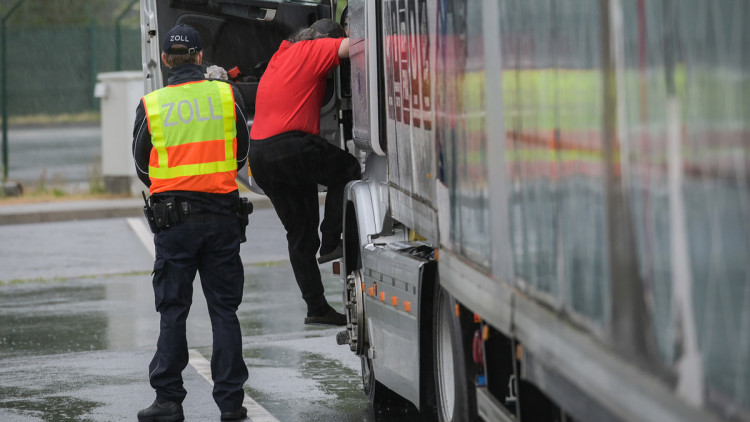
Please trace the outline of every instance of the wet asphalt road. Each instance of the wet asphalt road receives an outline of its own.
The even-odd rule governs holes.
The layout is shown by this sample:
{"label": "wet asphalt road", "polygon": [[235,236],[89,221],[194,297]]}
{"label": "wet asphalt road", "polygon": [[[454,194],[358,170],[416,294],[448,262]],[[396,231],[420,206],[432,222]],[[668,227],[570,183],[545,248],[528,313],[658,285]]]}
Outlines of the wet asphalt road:
{"label": "wet asphalt road", "polygon": [[[147,243],[138,238],[146,229],[141,217],[101,219],[0,226],[0,421],[101,421],[136,420],[135,413],[152,402],[155,395],[149,385],[147,368],[155,347],[159,320],[154,308],[150,277],[153,259]],[[251,217],[247,243],[243,244],[241,253],[245,269],[244,300],[238,311],[243,333],[243,349],[250,376],[245,388],[247,395],[261,406],[258,420],[303,421],[391,421],[416,419],[414,412],[396,406],[374,410],[361,389],[359,358],[335,341],[336,329],[304,326],[304,307],[288,261],[283,230],[272,208],[258,209]],[[188,343],[200,359],[183,372],[188,393],[184,406],[187,421],[218,420],[218,410],[211,397],[211,384],[199,372],[201,359],[211,359],[210,324],[202,294],[196,280],[193,305],[188,321]],[[329,303],[341,310],[341,280],[325,265],[321,267]]]}
{"label": "wet asphalt road", "polygon": [[[159,316],[154,309],[150,275],[153,263],[152,242],[142,217],[95,219],[76,221],[55,221],[54,211],[39,223],[0,225],[0,421],[135,421],[137,411],[153,402],[154,394],[148,383],[148,364],[152,357],[158,333]],[[304,306],[289,263],[283,228],[271,208],[256,207],[248,228],[248,242],[242,245],[241,254],[245,269],[244,300],[238,311],[243,333],[243,349],[250,376],[245,388],[250,404],[259,403],[256,421],[418,421],[415,409],[392,404],[374,409],[362,391],[359,358],[334,340],[339,329],[304,326]],[[29,193],[42,184],[51,189],[59,186],[68,191],[87,191],[90,178],[100,167],[101,127],[90,126],[11,128],[9,136],[9,179],[20,181]],[[194,302],[188,321],[188,339],[192,361],[183,374],[188,395],[183,405],[188,422],[218,420],[218,410],[211,397],[210,370],[203,367],[211,354],[211,332],[205,302],[196,279],[194,289]],[[321,269],[329,303],[341,310],[341,281],[326,264]],[[74,218],[76,211],[63,202],[64,212],[57,212],[62,219]],[[21,211],[25,216],[38,212],[26,205]],[[98,214],[98,208],[87,213],[86,219]],[[122,215],[105,212],[106,204],[102,207],[102,215]]]}

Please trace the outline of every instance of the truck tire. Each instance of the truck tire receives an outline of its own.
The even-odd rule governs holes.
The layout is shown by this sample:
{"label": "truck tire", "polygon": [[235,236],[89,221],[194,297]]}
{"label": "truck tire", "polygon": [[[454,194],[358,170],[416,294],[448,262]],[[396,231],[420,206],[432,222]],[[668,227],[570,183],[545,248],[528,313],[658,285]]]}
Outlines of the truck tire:
{"label": "truck tire", "polygon": [[433,346],[437,420],[441,422],[457,422],[472,421],[476,419],[476,399],[472,379],[473,373],[470,368],[467,356],[461,320],[454,312],[456,301],[449,293],[438,286],[435,291],[434,310],[434,325]]}

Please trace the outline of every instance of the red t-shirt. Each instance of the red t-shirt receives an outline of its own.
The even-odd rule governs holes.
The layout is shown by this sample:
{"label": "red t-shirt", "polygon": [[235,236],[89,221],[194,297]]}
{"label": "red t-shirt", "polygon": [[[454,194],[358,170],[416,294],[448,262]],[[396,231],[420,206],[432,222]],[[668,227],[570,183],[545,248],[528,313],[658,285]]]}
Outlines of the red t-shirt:
{"label": "red t-shirt", "polygon": [[271,59],[258,85],[255,106],[255,115],[250,134],[251,139],[263,139],[289,131],[300,131],[311,134],[320,135],[320,110],[325,93],[326,79],[329,71],[339,64],[338,50],[343,39],[325,38],[321,39],[292,43],[284,41]]}

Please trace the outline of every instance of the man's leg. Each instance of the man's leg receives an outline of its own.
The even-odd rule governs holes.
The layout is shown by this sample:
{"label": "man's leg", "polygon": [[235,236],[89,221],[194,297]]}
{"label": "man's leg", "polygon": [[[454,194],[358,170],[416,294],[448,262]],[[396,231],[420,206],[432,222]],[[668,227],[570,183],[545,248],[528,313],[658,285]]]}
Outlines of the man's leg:
{"label": "man's leg", "polygon": [[344,325],[347,319],[344,315],[336,312],[326,301],[316,256],[320,241],[318,234],[319,210],[315,169],[319,166],[318,162],[325,157],[320,153],[323,148],[319,142],[291,136],[272,143],[251,144],[250,164],[258,183],[272,202],[278,216],[286,230],[290,259],[297,283],[307,306],[307,316],[305,323]]}
{"label": "man's leg", "polygon": [[310,185],[305,189],[283,192],[275,192],[269,195],[279,218],[286,229],[290,260],[296,280],[303,298],[307,305],[307,316],[320,315],[328,310],[329,306],[324,296],[324,290],[316,258],[316,254],[320,243],[317,230],[319,219],[319,209],[316,185]]}
{"label": "man's leg", "polygon": [[236,312],[242,300],[244,280],[244,271],[240,256],[240,226],[236,216],[207,216],[205,225],[206,237],[199,271],[202,287],[207,303],[212,326],[213,338],[213,351],[211,361],[211,370],[214,383],[213,396],[221,412],[234,412],[241,408],[244,397],[243,385],[248,377],[247,367],[242,356],[242,336]]}
{"label": "man's leg", "polygon": [[318,165],[316,176],[318,183],[327,186],[324,216],[320,229],[322,236],[321,256],[339,246],[342,230],[343,216],[344,188],[349,181],[361,178],[361,167],[354,156],[332,145],[328,145]]}
{"label": "man's leg", "polygon": [[157,350],[149,367],[149,378],[158,398],[181,404],[186,394],[181,374],[188,362],[188,353],[186,335],[186,321],[192,301],[193,283],[197,268],[194,258],[195,243],[194,238],[186,233],[181,225],[159,233],[155,236],[156,258],[154,266],[153,284],[156,310],[161,314],[159,337],[157,343]]}

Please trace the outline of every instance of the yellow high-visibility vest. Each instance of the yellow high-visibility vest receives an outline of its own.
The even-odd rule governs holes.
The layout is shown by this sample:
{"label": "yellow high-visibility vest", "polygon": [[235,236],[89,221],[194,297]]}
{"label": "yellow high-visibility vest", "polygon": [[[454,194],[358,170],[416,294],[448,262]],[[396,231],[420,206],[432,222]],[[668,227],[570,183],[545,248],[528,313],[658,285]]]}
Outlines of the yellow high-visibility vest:
{"label": "yellow high-visibility vest", "polygon": [[218,193],[226,193],[237,190],[236,177],[237,168],[236,157],[236,121],[233,92],[229,84],[219,81],[197,81],[176,85],[171,85],[148,94],[143,99],[153,147],[149,161],[150,193],[179,190]]}

